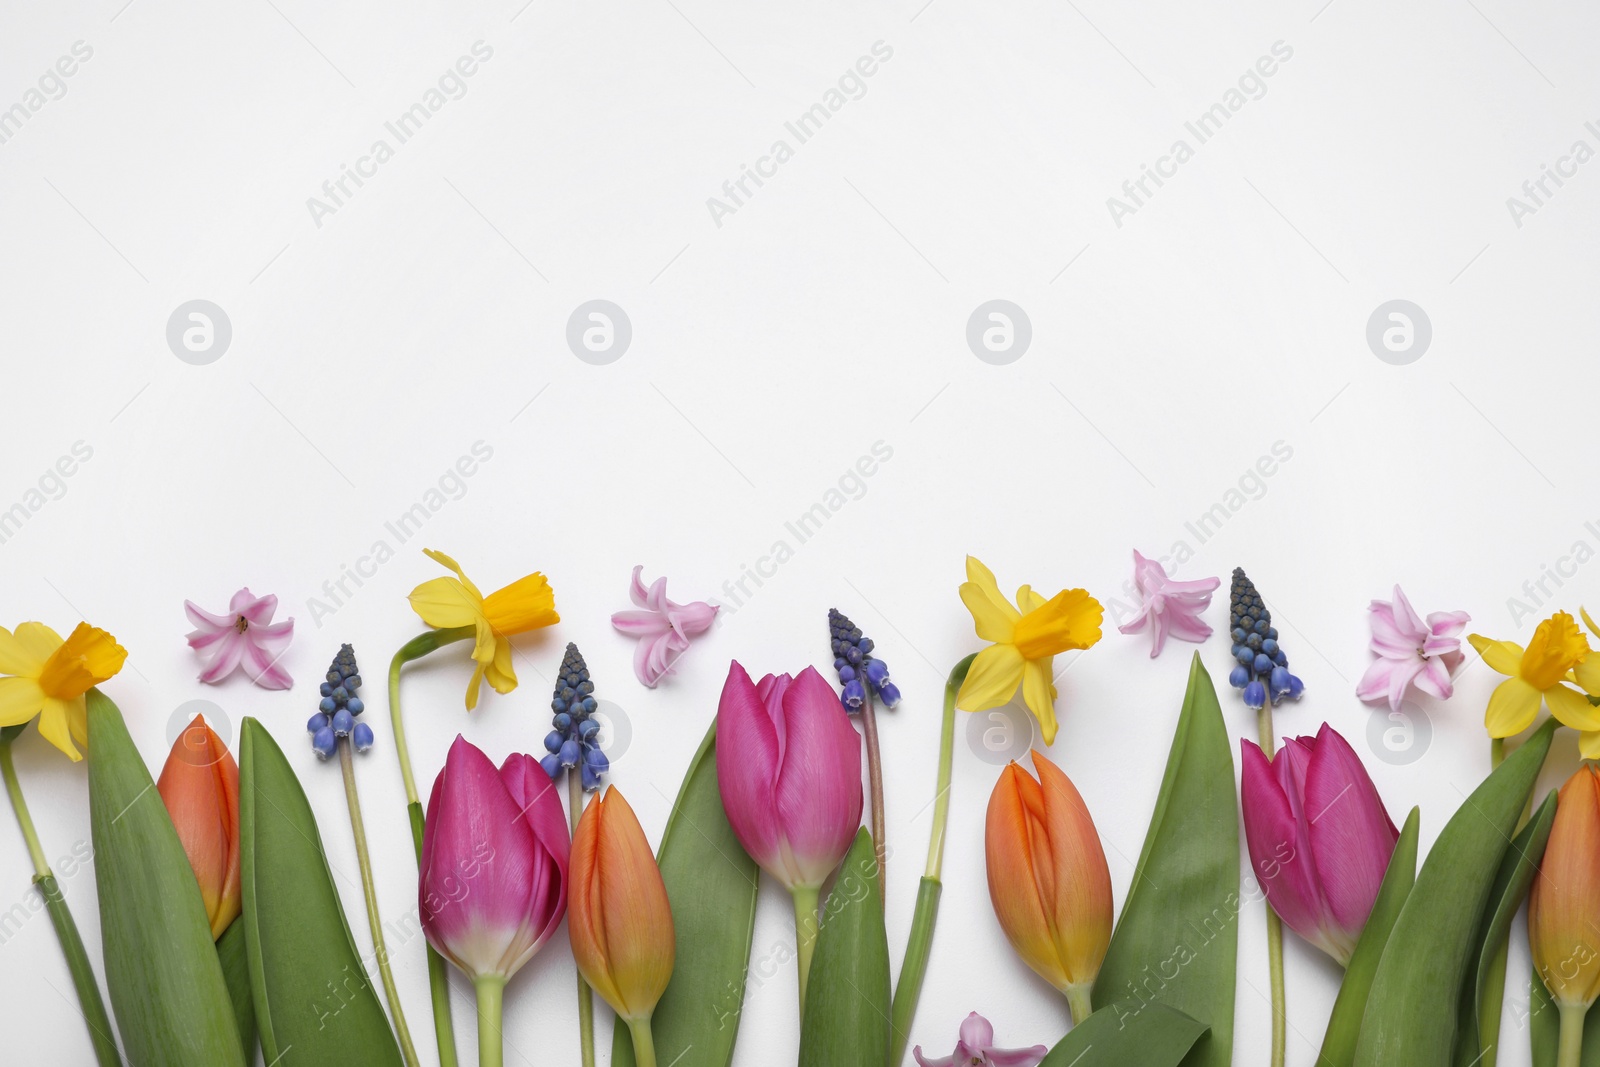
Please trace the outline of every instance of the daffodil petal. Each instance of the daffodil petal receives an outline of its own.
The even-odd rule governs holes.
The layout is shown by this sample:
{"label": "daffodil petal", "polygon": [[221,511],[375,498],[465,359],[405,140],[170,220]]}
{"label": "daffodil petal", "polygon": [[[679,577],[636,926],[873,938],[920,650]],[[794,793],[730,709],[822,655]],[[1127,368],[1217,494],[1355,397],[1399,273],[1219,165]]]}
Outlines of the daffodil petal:
{"label": "daffodil petal", "polygon": [[411,593],[409,599],[412,607],[425,623],[436,628],[452,628],[475,624],[482,616],[482,605],[469,588],[456,579],[441,577],[418,585]]}
{"label": "daffodil petal", "polygon": [[439,551],[424,548],[424,554],[456,574],[461,583],[469,590],[473,597],[480,601],[483,599],[481,592],[467,576],[457,562],[451,557]]}
{"label": "daffodil petal", "polygon": [[479,700],[481,686],[484,676],[484,669],[481,664],[476,666],[468,684],[465,700],[466,710],[470,711],[474,710]]}
{"label": "daffodil petal", "polygon": [[1052,745],[1057,732],[1057,724],[1054,708],[1054,690],[1051,677],[1051,659],[1026,662],[1023,671],[1023,689],[1024,701],[1040,725],[1041,735],[1046,746]]}
{"label": "daffodil petal", "polygon": [[22,641],[10,631],[0,626],[0,674],[29,677],[37,677],[49,652],[40,657]]}
{"label": "daffodil petal", "polygon": [[1520,670],[1520,662],[1524,651],[1521,645],[1508,641],[1496,641],[1473,633],[1468,640],[1490,668],[1501,674],[1514,677],[1518,675]]}
{"label": "daffodil petal", "polygon": [[1023,680],[1025,660],[1015,647],[1004,644],[995,644],[978,653],[972,664],[957,696],[957,707],[966,711],[982,711],[1005,704],[1010,700]]}
{"label": "daffodil petal", "polygon": [[1492,693],[1485,715],[1485,724],[1491,737],[1498,738],[1513,736],[1528,728],[1537,716],[1543,693],[1518,677],[1512,677],[1501,683]]}
{"label": "daffodil petal", "polygon": [[1600,731],[1600,709],[1591,704],[1585,695],[1564,685],[1559,684],[1544,691],[1544,699],[1551,709],[1553,715],[1564,725],[1582,732]]}
{"label": "daffodil petal", "polygon": [[1020,610],[1025,614],[1038,608],[1047,603],[1047,599],[1032,589],[1031,584],[1024,584],[1017,590],[1016,602]]}
{"label": "daffodil petal", "polygon": [[1600,653],[1592,653],[1573,669],[1572,674],[1576,682],[1590,695],[1600,695]]}
{"label": "daffodil petal", "polygon": [[509,640],[501,639],[496,642],[494,659],[483,668],[485,678],[497,693],[506,694],[514,690],[519,683],[512,662],[512,649]]}
{"label": "daffodil petal", "polygon": [[49,626],[38,622],[23,622],[16,627],[13,634],[29,654],[35,657],[42,663],[65,643],[63,638]]}
{"label": "daffodil petal", "polygon": [[1587,731],[1580,733],[1579,740],[1580,755],[1585,759],[1600,759],[1600,730],[1595,731]]}
{"label": "daffodil petal", "polygon": [[1013,636],[1015,621],[1019,616],[1015,609],[1003,610],[989,593],[982,589],[977,583],[967,582],[959,586],[960,597],[972,615],[976,633],[980,639],[998,644],[1008,644]]}
{"label": "daffodil petal", "polygon": [[[969,585],[974,586],[993,607],[993,611],[985,611],[982,617],[964,591],[962,598],[974,615],[975,620],[981,627],[983,618],[993,618],[997,615],[1009,624],[1014,624],[1021,614],[1000,592],[994,575],[983,563],[969,555],[966,562],[967,583],[962,586],[963,591]],[[1005,640],[1006,638],[985,637],[984,640]]]}
{"label": "daffodil petal", "polygon": [[74,744],[71,734],[69,701],[65,701],[47,698],[39,717],[37,726],[42,737],[59,749],[75,762],[82,760],[82,755]]}
{"label": "daffodil petal", "polygon": [[14,726],[26,723],[39,713],[47,698],[35,679],[22,677],[0,678],[0,727]]}

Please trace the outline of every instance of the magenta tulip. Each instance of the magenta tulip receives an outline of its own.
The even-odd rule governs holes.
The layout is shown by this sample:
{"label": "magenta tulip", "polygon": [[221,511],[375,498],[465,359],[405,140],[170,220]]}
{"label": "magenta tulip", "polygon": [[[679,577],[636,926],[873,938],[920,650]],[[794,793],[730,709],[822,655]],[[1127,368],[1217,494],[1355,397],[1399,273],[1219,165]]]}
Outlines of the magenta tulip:
{"label": "magenta tulip", "polygon": [[739,662],[733,662],[720,699],[717,720],[716,760],[720,792],[728,820],[747,853],[794,895],[799,949],[800,984],[802,1003],[817,920],[816,911],[819,888],[846,855],[860,826],[863,807],[860,740],[834,690],[814,668],[808,667],[796,677],[768,675],[755,684]]}
{"label": "magenta tulip", "polygon": [[533,757],[513,753],[498,772],[483,751],[458,736],[434,785],[427,811],[420,871],[420,913],[429,944],[474,980],[497,980],[503,985],[557,930],[566,909],[570,837],[564,812],[552,781]]}
{"label": "magenta tulip", "polygon": [[1347,966],[1373,905],[1399,835],[1362,763],[1346,740],[1325,723],[1316,737],[1286,738],[1282,749],[1271,762],[1256,744],[1243,740],[1241,798],[1247,842],[1255,873],[1277,915],[1298,935]]}

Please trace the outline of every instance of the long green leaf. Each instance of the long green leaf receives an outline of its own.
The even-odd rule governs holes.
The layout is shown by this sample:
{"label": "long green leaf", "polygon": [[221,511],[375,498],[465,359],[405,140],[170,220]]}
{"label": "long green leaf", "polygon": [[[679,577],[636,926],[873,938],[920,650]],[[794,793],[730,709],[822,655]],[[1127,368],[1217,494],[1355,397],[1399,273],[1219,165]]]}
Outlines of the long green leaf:
{"label": "long green leaf", "polygon": [[827,899],[809,975],[799,1051],[799,1067],[883,1067],[888,1056],[891,1002],[890,975],[883,901],[879,891],[875,850],[871,834],[863,827],[849,851]]}
{"label": "long green leaf", "polygon": [[[726,818],[717,781],[714,721],[687,771],[662,838],[657,859],[671,905],[677,953],[672,979],[651,1020],[658,1063],[700,1067],[727,1067],[731,1063],[741,1015],[754,932],[759,870],[740,844]],[[612,1067],[635,1067],[636,1061],[629,1029],[620,1020],[614,1029]]]}
{"label": "long green leaf", "polygon": [[228,992],[195,875],[159,794],[115,704],[96,689],[87,694],[90,811],[107,985],[128,1061],[135,1067],[243,1067],[245,1060]]}
{"label": "long green leaf", "polygon": [[1157,1003],[1147,1005],[1126,1025],[1120,1017],[1116,1005],[1095,1011],[1056,1045],[1041,1063],[1039,1067],[1179,1067],[1208,1030],[1206,1025],[1180,1012]]}
{"label": "long green leaf", "polygon": [[1330,1017],[1317,1067],[1349,1067],[1353,1063],[1362,1020],[1375,974],[1395,923],[1415,882],[1420,815],[1419,808],[1412,807],[1395,846],[1384,878],[1360,938],[1346,970]]}
{"label": "long green leaf", "polygon": [[1463,984],[1455,1059],[1456,1067],[1494,1067],[1497,1057],[1501,1010],[1503,1005],[1506,956],[1511,926],[1541,861],[1556,813],[1558,793],[1552,790],[1504,854],[1491,892],[1479,935],[1479,949]]}
{"label": "long green leaf", "polygon": [[1549,748],[1555,724],[1550,719],[1465,799],[1433,845],[1397,921],[1376,973],[1357,1045],[1356,1067],[1447,1067],[1451,1063],[1458,1022],[1459,997],[1470,967],[1477,958],[1479,928],[1501,861]]}
{"label": "long green leaf", "polygon": [[1186,1067],[1228,1067],[1231,1062],[1240,895],[1238,819],[1231,746],[1212,682],[1196,654],[1155,810],[1122,912],[1092,995],[1096,1008],[1115,1007],[1117,1019],[1127,1022],[1156,1002],[1177,1010],[1209,1027],[1183,1062]]}
{"label": "long green leaf", "polygon": [[330,871],[311,806],[282,751],[257,719],[243,719],[239,764],[243,922],[258,1035],[266,1062],[277,1067],[386,1067],[402,1063],[396,1041],[352,937]]}
{"label": "long green leaf", "polygon": [[236,918],[215,944],[223,970],[247,1062],[253,1062],[257,1043],[254,1010],[249,977],[249,967],[244,925]]}

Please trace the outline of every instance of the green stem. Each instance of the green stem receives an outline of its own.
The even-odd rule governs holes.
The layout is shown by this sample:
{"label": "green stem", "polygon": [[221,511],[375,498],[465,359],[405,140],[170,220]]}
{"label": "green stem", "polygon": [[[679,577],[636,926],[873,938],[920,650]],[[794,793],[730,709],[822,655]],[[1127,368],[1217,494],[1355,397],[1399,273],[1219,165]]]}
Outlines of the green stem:
{"label": "green stem", "polygon": [[408,1067],[420,1067],[392,972],[382,926],[355,776],[351,741],[347,738],[340,738],[337,743],[353,834],[363,886],[366,907],[376,960],[403,1057]]}
{"label": "green stem", "polygon": [[656,1067],[656,1058],[650,1017],[639,1020],[627,1020],[632,1041],[637,1067]]}
{"label": "green stem", "polygon": [[[1283,937],[1281,920],[1269,903],[1266,910],[1269,974],[1272,1008],[1272,1067],[1284,1067],[1286,1052],[1286,1004],[1283,959]],[[1276,750],[1270,693],[1258,711],[1258,737],[1260,746],[1270,762]]]}
{"label": "green stem", "polygon": [[506,979],[496,975],[486,975],[475,979],[477,1006],[479,1061],[480,1067],[503,1067],[503,1043],[502,1020],[503,995]]}
{"label": "green stem", "polygon": [[[577,989],[582,1067],[595,1067],[595,1046],[592,990],[579,971],[577,975]],[[569,795],[569,819],[572,833],[575,838],[584,807],[584,793],[580,771],[575,767],[567,772]]]}
{"label": "green stem", "polygon": [[879,738],[875,714],[875,704],[870,688],[864,685],[865,695],[860,715],[862,721],[867,759],[871,807],[871,823],[880,899],[885,901],[887,847],[884,794]]}
{"label": "green stem", "polygon": [[[424,813],[416,787],[404,730],[400,692],[401,671],[406,663],[419,658],[447,644],[474,636],[473,626],[428,631],[406,643],[393,657],[388,680],[390,711],[396,749],[408,802],[408,817],[412,831],[415,853],[420,868],[424,831]],[[429,944],[426,948],[431,999],[440,1067],[457,1067],[458,1061],[455,1044],[448,977],[445,961]]]}
{"label": "green stem", "polygon": [[819,887],[796,887],[791,890],[794,908],[796,929],[800,1011],[803,1019],[806,1000],[809,972],[818,932],[818,911],[820,895]]}
{"label": "green stem", "polygon": [[1065,992],[1075,1027],[1082,1024],[1094,1010],[1091,1000],[1091,993],[1093,982],[1084,984],[1069,986]]}
{"label": "green stem", "polygon": [[1582,1047],[1587,1007],[1580,1005],[1560,1005],[1560,1032],[1558,1050],[1557,1067],[1580,1067],[1582,1060]]}
{"label": "green stem", "polygon": [[[1481,995],[1477,1005],[1478,1041],[1480,1056],[1474,1067],[1496,1067],[1508,958],[1510,931],[1509,926],[1499,938],[1486,965],[1481,984]],[[1491,768],[1498,768],[1506,758],[1506,747],[1504,738],[1491,738]],[[1517,826],[1518,833],[1530,816],[1532,796],[1531,791]]]}
{"label": "green stem", "polygon": [[948,675],[945,690],[933,825],[930,837],[929,853],[925,876],[936,881],[940,878],[944,851],[945,833],[948,821],[953,763],[956,699],[976,654],[963,658]]}
{"label": "green stem", "polygon": [[44,900],[76,990],[81,1010],[88,1028],[97,1063],[102,1067],[121,1067],[121,1061],[96,977],[73,918],[43,851],[14,767],[11,743],[16,733],[0,734],[0,771],[35,871],[33,884]]}

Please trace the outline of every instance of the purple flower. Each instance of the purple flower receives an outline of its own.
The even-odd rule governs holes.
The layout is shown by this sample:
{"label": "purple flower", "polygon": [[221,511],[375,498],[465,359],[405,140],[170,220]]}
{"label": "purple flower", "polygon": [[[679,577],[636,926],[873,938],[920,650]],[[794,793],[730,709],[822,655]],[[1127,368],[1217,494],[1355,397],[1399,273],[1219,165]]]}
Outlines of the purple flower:
{"label": "purple flower", "polygon": [[654,688],[664,676],[672,672],[672,664],[689,646],[691,639],[709,630],[718,608],[706,602],[676,603],[666,597],[666,577],[658,578],[647,590],[641,580],[642,565],[633,569],[630,596],[637,609],[620,611],[612,615],[613,626],[622,633],[639,638],[634,660],[635,674],[644,686]]}
{"label": "purple flower", "polygon": [[989,1021],[974,1011],[961,1024],[958,1041],[954,1052],[951,1056],[932,1058],[923,1055],[920,1045],[914,1048],[913,1055],[920,1067],[1036,1067],[1049,1052],[1046,1046],[1038,1045],[1023,1049],[1002,1049],[994,1046],[994,1031]]}
{"label": "purple flower", "polygon": [[256,684],[269,689],[288,689],[293,685],[292,677],[277,663],[292,642],[293,618],[272,624],[278,601],[275,595],[256,597],[245,587],[232,597],[227,615],[211,614],[186,599],[184,606],[188,618],[197,628],[186,636],[188,642],[205,664],[199,680],[216,685],[241,667]]}
{"label": "purple flower", "polygon": [[1212,594],[1220,585],[1220,577],[1189,581],[1175,581],[1168,577],[1161,563],[1147,558],[1134,549],[1134,582],[1143,602],[1142,610],[1132,621],[1119,627],[1120,633],[1129,634],[1141,632],[1150,626],[1153,638],[1151,658],[1159,655],[1169,634],[1184,640],[1202,643],[1212,632],[1212,627],[1199,617],[1209,605]]}
{"label": "purple flower", "polygon": [[1433,612],[1423,621],[1396,584],[1393,603],[1373,600],[1370,607],[1372,633],[1371,650],[1378,656],[1357,685],[1358,699],[1373,702],[1387,700],[1393,710],[1398,711],[1408,689],[1412,687],[1439,699],[1448,699],[1453,693],[1452,675],[1465,659],[1460,649],[1460,636],[1471,617],[1465,612]]}

